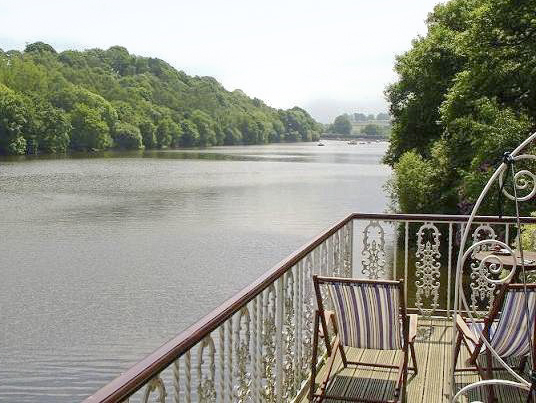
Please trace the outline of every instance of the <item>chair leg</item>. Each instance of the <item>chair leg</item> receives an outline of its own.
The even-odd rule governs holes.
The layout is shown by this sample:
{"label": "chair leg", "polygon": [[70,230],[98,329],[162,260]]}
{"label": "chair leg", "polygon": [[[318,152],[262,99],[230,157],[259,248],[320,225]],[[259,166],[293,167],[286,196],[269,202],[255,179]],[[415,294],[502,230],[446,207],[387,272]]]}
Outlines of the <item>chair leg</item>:
{"label": "chair leg", "polygon": [[339,350],[340,352],[343,365],[344,369],[345,368],[348,366],[348,361],[344,349],[343,345],[339,343]]}
{"label": "chair leg", "polygon": [[518,369],[519,374],[522,374],[524,372],[526,364],[527,364],[527,356],[521,357]]}
{"label": "chair leg", "polygon": [[[486,371],[486,378],[488,379],[492,379],[493,375],[492,371],[493,367],[493,363],[492,356],[489,350],[490,349],[486,350],[486,365],[487,367],[485,373]],[[497,401],[494,392],[494,388],[491,384],[487,389],[488,389],[488,401],[489,403],[493,403]]]}
{"label": "chair leg", "polygon": [[318,342],[319,320],[319,314],[317,310],[314,317],[313,336],[313,341],[311,363],[311,369],[310,371],[311,375],[309,395],[309,402],[313,402],[314,398],[314,395],[316,387],[316,368],[317,354]]}
{"label": "chair leg", "polygon": [[453,366],[454,364],[454,372],[456,369],[457,361],[459,357],[461,346],[462,341],[463,337],[462,333],[459,331],[458,333],[458,337],[456,343],[454,361]]}
{"label": "chair leg", "polygon": [[406,347],[403,351],[403,356],[401,361],[399,365],[397,386],[396,386],[394,394],[395,396],[396,402],[406,402],[406,390],[408,363],[408,350]]}
{"label": "chair leg", "polygon": [[413,365],[414,369],[414,372],[415,376],[418,372],[418,369],[416,357],[414,345],[414,343],[410,343],[412,344],[409,344],[411,355]]}

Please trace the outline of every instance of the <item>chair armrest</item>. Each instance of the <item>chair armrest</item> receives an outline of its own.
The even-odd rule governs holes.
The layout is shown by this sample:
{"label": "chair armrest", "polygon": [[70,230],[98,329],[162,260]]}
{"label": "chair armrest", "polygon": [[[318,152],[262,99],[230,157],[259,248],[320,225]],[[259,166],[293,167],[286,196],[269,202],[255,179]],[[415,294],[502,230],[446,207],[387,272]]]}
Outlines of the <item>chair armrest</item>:
{"label": "chair armrest", "polygon": [[324,315],[326,322],[327,323],[332,322],[332,324],[335,324],[335,315],[334,311],[326,310],[324,311]]}
{"label": "chair armrest", "polygon": [[[331,322],[335,332],[336,335],[337,333],[337,329],[335,321],[335,314],[333,311],[325,310],[324,313],[324,318],[325,322],[328,327],[330,322]],[[319,333],[320,337],[324,337],[322,326],[320,326]]]}
{"label": "chair armrest", "polygon": [[476,335],[470,330],[465,321],[460,315],[456,315],[456,325],[458,329],[464,336],[465,337],[471,340],[472,340],[475,345],[478,344],[479,340],[478,335]]}
{"label": "chair armrest", "polygon": [[417,329],[418,315],[416,314],[410,314],[408,315],[409,319],[409,343],[415,342],[414,341],[414,340],[417,334]]}

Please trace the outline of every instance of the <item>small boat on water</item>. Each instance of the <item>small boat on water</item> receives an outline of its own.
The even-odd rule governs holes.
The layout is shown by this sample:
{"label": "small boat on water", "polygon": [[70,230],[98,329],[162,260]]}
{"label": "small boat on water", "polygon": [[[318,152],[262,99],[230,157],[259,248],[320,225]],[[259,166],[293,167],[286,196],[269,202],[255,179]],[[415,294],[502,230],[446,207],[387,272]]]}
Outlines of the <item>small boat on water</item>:
{"label": "small boat on water", "polygon": [[320,142],[316,145],[319,146],[324,146],[326,145],[321,142]]}
{"label": "small boat on water", "polygon": [[353,145],[357,145],[358,144],[357,141],[353,140],[351,141],[350,141],[346,144]]}

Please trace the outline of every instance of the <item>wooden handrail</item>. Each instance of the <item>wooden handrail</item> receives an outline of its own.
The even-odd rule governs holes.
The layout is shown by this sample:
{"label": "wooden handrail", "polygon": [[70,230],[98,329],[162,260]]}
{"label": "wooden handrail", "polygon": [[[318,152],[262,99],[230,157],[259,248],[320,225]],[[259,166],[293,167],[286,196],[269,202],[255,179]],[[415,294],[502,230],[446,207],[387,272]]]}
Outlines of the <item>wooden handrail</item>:
{"label": "wooden handrail", "polygon": [[[275,281],[316,248],[350,221],[355,220],[369,220],[419,222],[465,222],[469,216],[455,215],[390,214],[379,214],[353,213],[324,231],[265,273],[187,329],[160,347],[92,395],[82,403],[116,403],[125,400],[172,363],[179,357],[193,347],[211,332],[216,329]],[[516,217],[501,217],[483,216],[475,218],[474,223],[486,222],[493,223],[516,223]],[[530,224],[536,224],[536,218],[528,217],[523,217],[520,222]]]}

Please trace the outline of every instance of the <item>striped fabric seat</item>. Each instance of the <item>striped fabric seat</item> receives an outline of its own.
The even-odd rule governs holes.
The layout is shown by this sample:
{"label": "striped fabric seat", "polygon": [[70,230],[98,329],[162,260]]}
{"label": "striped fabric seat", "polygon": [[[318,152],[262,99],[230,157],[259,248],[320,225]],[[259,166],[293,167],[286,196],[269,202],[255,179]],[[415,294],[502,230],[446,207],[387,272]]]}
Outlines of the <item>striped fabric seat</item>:
{"label": "striped fabric seat", "polygon": [[334,309],[342,345],[366,349],[391,350],[401,349],[403,342],[399,312],[399,287],[389,284],[359,283],[354,284],[342,282],[334,282],[327,285]]}
{"label": "striped fabric seat", "polygon": [[[528,299],[530,332],[527,331],[525,295],[523,289],[510,289],[506,294],[502,311],[498,319],[493,322],[490,328],[489,336],[493,349],[503,358],[524,356],[530,353],[530,346],[528,338],[528,333],[532,334],[532,329],[534,325],[536,300],[536,290],[532,289],[528,289]],[[484,330],[484,322],[468,323],[471,331],[477,336]],[[480,353],[486,352],[486,345],[481,345]],[[467,340],[473,350],[475,346],[469,338]]]}
{"label": "striped fabric seat", "polygon": [[[469,329],[476,335],[478,336],[484,330],[485,324],[484,322],[478,322],[474,324],[470,322],[468,325]],[[494,337],[493,336],[497,327],[497,321],[494,321],[490,329],[490,337]],[[467,340],[471,349],[471,351],[473,351],[476,345],[475,344],[471,339]],[[486,347],[485,345],[482,345],[481,349],[481,353],[485,351]]]}
{"label": "striped fabric seat", "polygon": [[533,330],[536,310],[536,289],[527,289],[530,330],[527,331],[527,306],[525,300],[525,294],[523,289],[509,289],[506,295],[502,311],[499,317],[496,330],[491,334],[491,344],[500,357],[518,357],[526,355],[530,353],[530,345],[528,337],[533,334]]}

